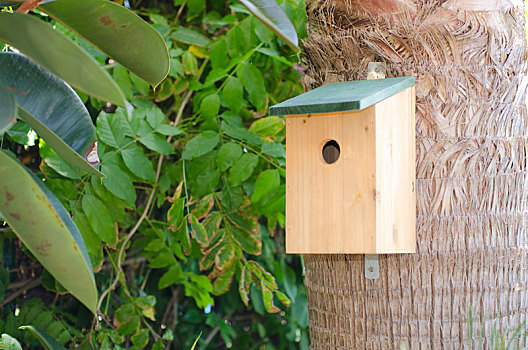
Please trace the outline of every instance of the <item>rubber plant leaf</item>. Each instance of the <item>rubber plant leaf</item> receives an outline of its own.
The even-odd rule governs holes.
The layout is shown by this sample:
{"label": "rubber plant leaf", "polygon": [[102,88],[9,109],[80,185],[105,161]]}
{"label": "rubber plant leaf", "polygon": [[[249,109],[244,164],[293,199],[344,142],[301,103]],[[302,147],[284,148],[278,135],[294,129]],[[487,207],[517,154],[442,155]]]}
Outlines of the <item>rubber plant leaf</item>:
{"label": "rubber plant leaf", "polygon": [[70,86],[37,65],[22,54],[5,52],[0,54],[0,82],[8,86],[11,92],[14,92],[19,107],[18,115],[28,123],[64,160],[85,171],[100,176],[104,175],[91,165],[98,164],[94,147],[96,139],[96,132],[90,116],[82,101]]}
{"label": "rubber plant leaf", "polygon": [[57,0],[40,4],[39,8],[87,41],[107,55],[155,87],[162,82],[169,72],[170,58],[168,50],[163,38],[156,30],[137,15],[119,4],[106,0]]}
{"label": "rubber plant leaf", "polygon": [[34,334],[43,347],[47,350],[66,350],[61,344],[50,335],[48,333],[37,327],[32,325],[25,325],[18,328],[24,330],[28,330]]}
{"label": "rubber plant leaf", "polygon": [[13,91],[12,91],[4,84],[0,83],[0,101],[2,101],[0,104],[0,136],[15,122],[17,109],[16,99]]}
{"label": "rubber plant leaf", "polygon": [[288,44],[291,48],[297,52],[301,51],[298,46],[298,39],[296,31],[293,25],[285,13],[275,0],[240,0],[241,3],[254,15],[263,23]]}
{"label": "rubber plant leaf", "polygon": [[53,277],[86,306],[90,310],[95,313],[97,300],[97,291],[91,263],[82,237],[78,229],[60,202],[47,187],[18,161],[2,150],[0,154],[0,213],[20,239]]}
{"label": "rubber plant leaf", "polygon": [[53,29],[51,25],[29,14],[1,12],[0,17],[0,40],[16,48],[45,69],[64,80],[74,87],[92,96],[120,106],[126,107],[124,94],[106,71],[100,67],[96,61],[78,45],[63,33]]}

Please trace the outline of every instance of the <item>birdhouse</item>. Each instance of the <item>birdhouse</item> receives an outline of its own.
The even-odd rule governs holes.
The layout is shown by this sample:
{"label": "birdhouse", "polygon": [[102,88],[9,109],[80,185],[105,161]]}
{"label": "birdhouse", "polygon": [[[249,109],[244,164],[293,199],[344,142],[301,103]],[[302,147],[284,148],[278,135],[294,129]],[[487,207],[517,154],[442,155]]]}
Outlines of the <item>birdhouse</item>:
{"label": "birdhouse", "polygon": [[415,77],[396,78],[330,83],[269,108],[271,115],[286,115],[286,249],[287,253],[361,254],[412,253],[416,251],[415,160]]}

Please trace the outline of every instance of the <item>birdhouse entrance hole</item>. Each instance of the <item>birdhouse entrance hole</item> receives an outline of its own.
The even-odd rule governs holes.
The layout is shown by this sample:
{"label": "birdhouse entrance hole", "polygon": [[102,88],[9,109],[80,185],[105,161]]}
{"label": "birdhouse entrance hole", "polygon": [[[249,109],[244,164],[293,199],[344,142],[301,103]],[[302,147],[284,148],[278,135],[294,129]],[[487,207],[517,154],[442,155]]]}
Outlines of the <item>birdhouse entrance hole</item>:
{"label": "birdhouse entrance hole", "polygon": [[338,159],[340,155],[340,147],[338,143],[334,140],[330,140],[324,144],[322,151],[323,159],[324,159],[326,163],[330,164],[335,163]]}

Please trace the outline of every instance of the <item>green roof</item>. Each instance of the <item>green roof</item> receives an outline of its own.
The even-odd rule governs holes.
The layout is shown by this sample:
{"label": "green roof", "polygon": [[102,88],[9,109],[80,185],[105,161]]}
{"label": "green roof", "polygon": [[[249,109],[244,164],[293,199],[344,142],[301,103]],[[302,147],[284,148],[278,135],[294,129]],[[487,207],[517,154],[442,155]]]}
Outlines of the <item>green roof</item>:
{"label": "green roof", "polygon": [[366,108],[410,87],[415,85],[415,77],[411,76],[404,77],[354,81],[330,83],[270,107],[270,115],[285,115],[315,113],[327,113],[331,112],[361,110]]}

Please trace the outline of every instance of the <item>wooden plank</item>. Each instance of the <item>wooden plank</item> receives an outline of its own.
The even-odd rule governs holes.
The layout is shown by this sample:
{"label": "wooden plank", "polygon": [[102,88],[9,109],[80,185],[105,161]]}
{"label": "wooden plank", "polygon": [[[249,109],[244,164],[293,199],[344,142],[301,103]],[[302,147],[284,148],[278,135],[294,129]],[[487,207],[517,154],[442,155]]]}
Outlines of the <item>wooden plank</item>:
{"label": "wooden plank", "polygon": [[386,100],[376,104],[376,189],[377,193],[376,210],[376,252],[381,253],[414,253],[416,249],[416,210],[415,183],[415,122],[414,87],[411,87]]}
{"label": "wooden plank", "polygon": [[274,106],[270,107],[270,115],[295,115],[313,113],[327,113],[341,111],[349,111],[362,110],[377,103],[410,87],[415,85],[415,78],[411,76],[394,78],[331,83],[302,94]]}
{"label": "wooden plank", "polygon": [[[286,249],[287,253],[376,253],[376,204],[374,196],[376,183],[375,170],[375,106],[362,111],[338,112],[328,115],[316,114],[297,116],[287,116],[286,123]],[[330,140],[336,140],[340,147],[339,159],[334,164],[327,164],[322,157],[323,145]]]}

